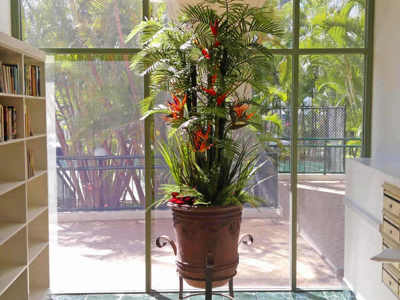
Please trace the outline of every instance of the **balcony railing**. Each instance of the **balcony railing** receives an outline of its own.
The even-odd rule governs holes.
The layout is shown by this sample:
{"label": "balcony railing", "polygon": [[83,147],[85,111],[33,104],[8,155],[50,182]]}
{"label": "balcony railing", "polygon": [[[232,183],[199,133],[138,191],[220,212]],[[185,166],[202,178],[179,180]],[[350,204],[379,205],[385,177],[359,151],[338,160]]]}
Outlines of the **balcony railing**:
{"label": "balcony railing", "polygon": [[[58,189],[58,211],[93,210],[111,210],[144,209],[144,156],[57,156]],[[344,174],[346,166],[346,158],[359,157],[361,149],[358,139],[311,139],[306,138],[298,140],[298,173],[329,174]],[[263,186],[255,188],[254,192],[260,196],[267,198],[266,206],[277,207],[278,203],[278,173],[290,173],[290,148],[291,144],[289,140],[282,139],[283,148],[270,147],[270,152],[266,152],[260,159],[268,159],[270,163],[266,164],[256,175],[261,178],[268,176],[269,180],[263,182]],[[155,172],[156,181],[155,188],[160,184],[168,180],[168,172],[160,157],[156,157]]]}

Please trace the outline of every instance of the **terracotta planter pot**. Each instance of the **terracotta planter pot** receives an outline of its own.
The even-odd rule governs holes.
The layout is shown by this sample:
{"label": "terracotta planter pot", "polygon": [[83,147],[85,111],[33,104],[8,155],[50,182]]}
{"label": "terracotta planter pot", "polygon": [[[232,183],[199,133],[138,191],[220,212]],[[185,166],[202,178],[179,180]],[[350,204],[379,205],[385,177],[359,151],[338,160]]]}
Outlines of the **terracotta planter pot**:
{"label": "terracotta planter pot", "polygon": [[242,210],[242,206],[218,207],[181,207],[173,205],[172,207],[174,227],[178,247],[176,262],[178,271],[188,284],[194,287],[205,288],[205,270],[207,257],[212,258],[213,262],[213,269],[212,273],[213,287],[217,287],[226,284],[228,280],[236,274],[236,269],[239,262],[238,247]]}

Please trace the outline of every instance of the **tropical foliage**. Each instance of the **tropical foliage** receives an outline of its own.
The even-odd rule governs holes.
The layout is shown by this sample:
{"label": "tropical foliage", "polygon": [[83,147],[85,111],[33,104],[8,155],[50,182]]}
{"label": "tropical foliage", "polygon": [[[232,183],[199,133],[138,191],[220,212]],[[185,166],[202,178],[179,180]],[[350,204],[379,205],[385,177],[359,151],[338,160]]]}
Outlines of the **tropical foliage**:
{"label": "tropical foliage", "polygon": [[[153,108],[154,95],[144,100],[144,117],[157,113],[165,113],[164,119],[173,130],[174,143],[168,142],[161,147],[161,152],[173,176],[175,184],[164,185],[163,188],[167,195],[165,201],[172,195],[171,201],[176,203],[217,205],[224,206],[252,202],[252,198],[246,188],[249,180],[259,167],[258,162],[257,147],[234,134],[236,130],[249,126],[255,130],[262,129],[261,120],[269,117],[257,113],[260,98],[256,92],[267,92],[265,75],[271,72],[271,52],[258,41],[282,35],[281,26],[266,9],[254,7],[237,0],[220,0],[185,6],[182,11],[181,21],[165,25],[154,19],[144,21],[133,30],[127,41],[140,32],[143,49],[132,61],[132,69],[140,71],[144,74],[151,74],[153,94],[164,90],[171,93],[171,100],[166,104]],[[263,141],[273,138],[266,133],[261,133],[260,137]]]}

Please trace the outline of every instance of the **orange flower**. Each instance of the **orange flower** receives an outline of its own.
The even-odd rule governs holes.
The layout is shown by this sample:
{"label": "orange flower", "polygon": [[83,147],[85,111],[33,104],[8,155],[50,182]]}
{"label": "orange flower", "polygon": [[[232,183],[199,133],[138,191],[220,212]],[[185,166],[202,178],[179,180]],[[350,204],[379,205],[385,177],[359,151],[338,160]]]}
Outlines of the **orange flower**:
{"label": "orange flower", "polygon": [[207,60],[211,59],[211,57],[207,49],[205,48],[203,48],[202,51],[203,56],[207,59],[209,59]]}
{"label": "orange flower", "polygon": [[164,120],[168,122],[172,121],[177,120],[183,117],[184,109],[187,99],[187,95],[185,93],[185,95],[182,101],[181,101],[174,95],[172,95],[173,99],[173,102],[168,102],[169,109],[170,113],[169,115],[164,117]]}
{"label": "orange flower", "polygon": [[196,150],[200,152],[205,152],[205,151],[210,149],[213,145],[208,143],[209,137],[209,135],[211,131],[211,127],[209,124],[207,130],[204,134],[202,129],[197,129],[199,130],[195,131],[194,142]]}
{"label": "orange flower", "polygon": [[217,97],[217,105],[219,106],[223,103],[227,96],[228,92],[225,92],[225,93]]}
{"label": "orange flower", "polygon": [[247,104],[241,104],[243,105],[238,105],[233,108],[233,109],[236,113],[238,118],[240,118],[244,115],[245,111],[249,108],[249,105]]}
{"label": "orange flower", "polygon": [[203,87],[201,87],[202,90],[208,94],[212,96],[216,96],[217,93],[216,92],[214,89],[214,88],[207,89]]}
{"label": "orange flower", "polygon": [[247,113],[246,113],[249,107],[249,105],[245,103],[240,105],[238,104],[233,107],[233,111],[237,114],[235,115],[233,115],[232,118],[233,124],[237,127],[246,125],[248,120],[252,118],[254,115],[254,113],[251,113],[247,115]]}
{"label": "orange flower", "polygon": [[248,120],[253,117],[255,113],[251,113],[245,118]]}
{"label": "orange flower", "polygon": [[200,152],[204,152],[210,149],[213,145],[214,144],[210,144],[208,145],[204,142],[202,142],[199,149],[197,150]]}

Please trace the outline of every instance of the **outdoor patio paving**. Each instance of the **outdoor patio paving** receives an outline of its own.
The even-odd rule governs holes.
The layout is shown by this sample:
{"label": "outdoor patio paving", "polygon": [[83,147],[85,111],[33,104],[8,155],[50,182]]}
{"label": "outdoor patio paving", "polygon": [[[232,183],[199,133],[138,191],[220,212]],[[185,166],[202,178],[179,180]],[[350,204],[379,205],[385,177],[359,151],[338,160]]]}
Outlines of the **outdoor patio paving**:
{"label": "outdoor patio paving", "polygon": [[[51,249],[51,284],[53,293],[118,292],[143,290],[145,285],[144,226],[144,219],[134,220],[114,220],[70,222],[60,222],[56,227],[57,234],[56,243]],[[289,224],[276,215],[275,217],[261,218],[244,218],[242,224],[242,233],[253,233],[255,244],[251,247],[240,245],[240,262],[237,275],[234,281],[235,288],[257,289],[280,288],[287,288],[289,284]],[[335,272],[314,248],[309,245],[301,236],[298,241],[299,246],[298,261],[298,285],[307,287],[342,288],[341,282],[336,276]],[[153,266],[152,273],[153,289],[160,290],[175,290],[179,287],[175,269],[174,258],[169,247],[161,249],[152,247],[152,260]],[[173,237],[171,218],[154,220],[153,225],[153,241],[159,234],[166,234]]]}

